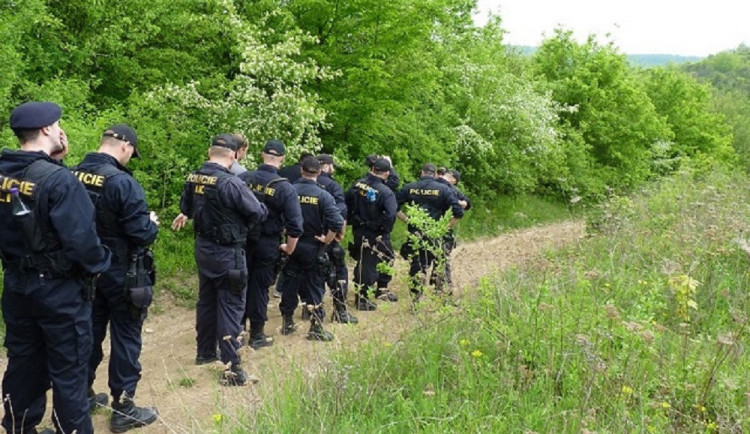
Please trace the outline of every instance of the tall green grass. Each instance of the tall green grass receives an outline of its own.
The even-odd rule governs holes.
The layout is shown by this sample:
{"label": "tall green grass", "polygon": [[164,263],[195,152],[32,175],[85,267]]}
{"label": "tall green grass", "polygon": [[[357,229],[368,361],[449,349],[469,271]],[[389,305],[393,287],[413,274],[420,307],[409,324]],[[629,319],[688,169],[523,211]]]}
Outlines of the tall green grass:
{"label": "tall green grass", "polygon": [[458,308],[418,309],[418,327],[394,343],[380,338],[336,357],[315,375],[290,372],[287,380],[277,385],[248,423],[259,432],[617,432],[738,432],[750,430],[750,359],[748,355],[748,258],[734,243],[740,229],[748,227],[750,214],[747,180],[722,173],[683,173],[649,188],[633,198],[615,198],[603,205],[590,221],[592,236],[577,246],[548,254],[547,265],[512,271],[483,280],[474,297]]}

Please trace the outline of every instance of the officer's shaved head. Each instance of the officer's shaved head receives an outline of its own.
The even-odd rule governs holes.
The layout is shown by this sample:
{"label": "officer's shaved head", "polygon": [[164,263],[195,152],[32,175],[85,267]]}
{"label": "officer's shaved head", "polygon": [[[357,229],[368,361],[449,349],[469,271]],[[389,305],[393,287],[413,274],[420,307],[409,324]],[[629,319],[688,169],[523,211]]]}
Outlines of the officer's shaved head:
{"label": "officer's shaved head", "polygon": [[209,158],[225,158],[233,156],[236,152],[232,149],[221,146],[211,146],[208,152]]}

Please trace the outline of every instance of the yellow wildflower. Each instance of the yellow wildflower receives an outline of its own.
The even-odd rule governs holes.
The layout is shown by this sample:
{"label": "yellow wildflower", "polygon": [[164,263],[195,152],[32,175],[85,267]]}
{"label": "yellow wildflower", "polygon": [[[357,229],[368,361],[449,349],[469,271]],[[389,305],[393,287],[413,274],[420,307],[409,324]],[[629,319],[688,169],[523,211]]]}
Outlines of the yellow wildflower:
{"label": "yellow wildflower", "polygon": [[476,358],[479,358],[483,356],[483,353],[479,350],[477,349],[472,352],[471,355]]}
{"label": "yellow wildflower", "polygon": [[633,389],[630,387],[626,385],[623,385],[621,391],[623,395],[630,395],[633,393]]}

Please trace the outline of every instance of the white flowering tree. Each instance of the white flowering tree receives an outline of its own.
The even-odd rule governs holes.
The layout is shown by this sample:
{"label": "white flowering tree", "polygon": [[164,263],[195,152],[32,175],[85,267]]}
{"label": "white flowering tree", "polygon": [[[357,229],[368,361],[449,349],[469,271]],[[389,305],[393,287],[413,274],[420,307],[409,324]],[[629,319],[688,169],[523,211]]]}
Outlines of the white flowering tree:
{"label": "white flowering tree", "polygon": [[248,137],[250,144],[248,160],[257,160],[261,148],[267,139],[274,138],[283,140],[287,146],[289,159],[293,160],[303,151],[317,152],[321,147],[319,132],[325,125],[326,114],[319,104],[317,96],[305,88],[310,82],[328,80],[334,74],[311,60],[301,60],[300,53],[304,44],[315,43],[315,38],[298,30],[289,30],[277,35],[270,31],[266,21],[273,18],[273,12],[264,15],[262,22],[252,24],[240,18],[231,0],[216,0],[223,9],[223,17],[234,40],[237,63],[236,73],[228,78],[213,76],[182,85],[172,84],[157,87],[131,107],[131,115],[141,120],[142,132],[151,139],[152,155],[159,155],[159,161],[151,162],[155,167],[145,170],[157,176],[152,180],[163,205],[170,201],[168,195],[175,196],[179,191],[183,174],[202,159],[212,136],[225,132],[239,132]]}

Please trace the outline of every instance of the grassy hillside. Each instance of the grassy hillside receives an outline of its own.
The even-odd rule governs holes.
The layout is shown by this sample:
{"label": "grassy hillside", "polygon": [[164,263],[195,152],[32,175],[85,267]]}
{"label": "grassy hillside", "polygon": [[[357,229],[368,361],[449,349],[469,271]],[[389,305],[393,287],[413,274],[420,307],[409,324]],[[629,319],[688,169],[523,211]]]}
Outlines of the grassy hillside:
{"label": "grassy hillside", "polygon": [[[617,197],[607,202],[590,220],[591,237],[575,247],[552,253],[536,266],[485,279],[476,290],[476,297],[459,308],[426,302],[416,312],[420,326],[397,342],[374,339],[372,343],[335,359],[315,378],[301,368],[289,374],[248,424],[263,432],[321,431],[332,432],[626,432],[738,432],[750,429],[747,343],[748,282],[748,259],[736,244],[739,230],[748,226],[750,196],[746,179],[719,173],[684,172],[631,198]],[[249,427],[226,427],[228,432],[241,432]]]}

